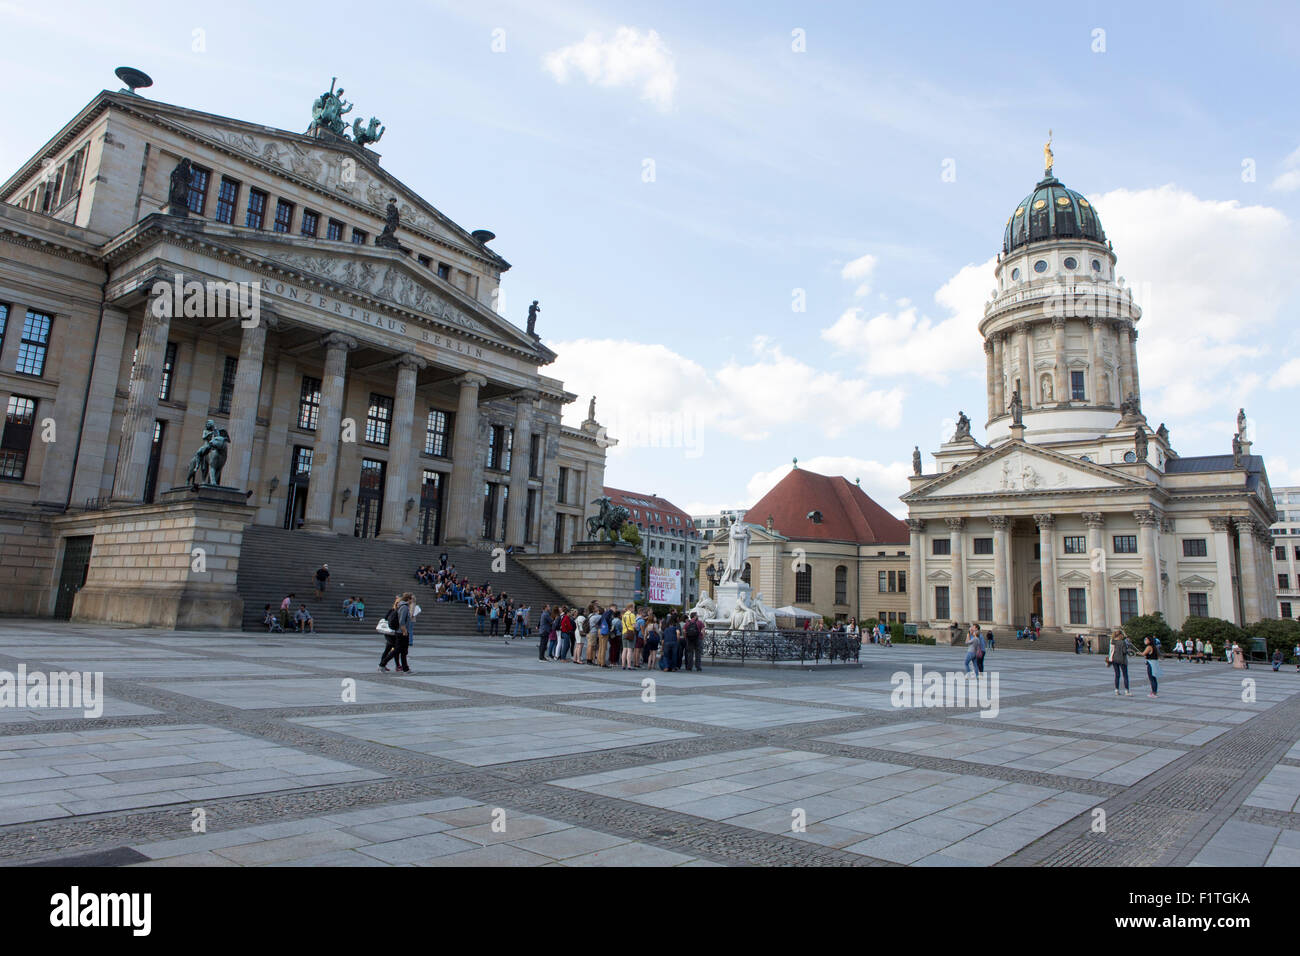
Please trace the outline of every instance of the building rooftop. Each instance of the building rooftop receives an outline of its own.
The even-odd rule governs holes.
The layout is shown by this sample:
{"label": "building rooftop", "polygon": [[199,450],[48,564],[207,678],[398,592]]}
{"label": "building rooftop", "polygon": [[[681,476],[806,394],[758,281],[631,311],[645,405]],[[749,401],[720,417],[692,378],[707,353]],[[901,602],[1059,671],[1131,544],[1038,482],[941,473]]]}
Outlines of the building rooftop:
{"label": "building rooftop", "polygon": [[746,513],[745,520],[750,524],[765,526],[770,515],[775,531],[792,540],[844,541],[859,544],[906,544],[911,540],[906,524],[886,511],[855,484],[840,476],[830,477],[796,467]]}

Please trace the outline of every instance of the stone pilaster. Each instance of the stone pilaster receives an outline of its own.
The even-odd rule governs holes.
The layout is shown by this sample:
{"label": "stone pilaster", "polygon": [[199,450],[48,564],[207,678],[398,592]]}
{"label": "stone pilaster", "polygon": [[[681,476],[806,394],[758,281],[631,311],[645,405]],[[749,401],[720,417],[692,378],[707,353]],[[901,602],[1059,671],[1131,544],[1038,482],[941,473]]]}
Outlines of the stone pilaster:
{"label": "stone pilaster", "polygon": [[951,572],[952,582],[950,590],[950,619],[959,622],[964,620],[965,575],[964,570],[964,528],[966,519],[962,517],[944,519],[950,531]]}
{"label": "stone pilaster", "polygon": [[[479,392],[488,380],[483,376],[473,373],[465,373],[456,380],[460,387],[453,440],[453,467],[448,497],[447,532],[445,539],[448,545],[467,545],[479,539],[474,523],[481,518],[481,471],[478,466]],[[474,504],[480,504],[480,510],[476,513]]]}
{"label": "stone pilaster", "polygon": [[357,340],[339,333],[332,333],[324,339],[326,358],[321,381],[321,400],[318,416],[309,495],[303,529],[320,533],[333,533],[334,491],[338,475],[340,426],[345,396],[347,353],[358,346]]}
{"label": "stone pilaster", "polygon": [[1006,379],[1005,370],[1005,345],[1006,333],[1000,331],[993,334],[994,354],[994,366],[995,372],[993,380],[989,383],[992,389],[995,412],[995,416],[1004,414],[1007,410],[1008,400],[1004,387]]}
{"label": "stone pilaster", "polygon": [[1215,616],[1239,625],[1243,624],[1236,599],[1236,577],[1233,572],[1233,547],[1230,535],[1232,524],[1229,518],[1222,516],[1210,516],[1209,521],[1212,531],[1216,564],[1217,585],[1215,591],[1216,606],[1213,612]]}
{"label": "stone pilaster", "polygon": [[1106,324],[1105,319],[1094,318],[1089,319],[1089,326],[1091,332],[1089,350],[1089,364],[1091,384],[1090,405],[1103,405],[1103,396],[1107,394],[1103,384],[1105,376],[1103,353],[1102,334]]}
{"label": "stone pilaster", "polygon": [[509,512],[507,522],[507,545],[521,546],[525,544],[528,530],[525,526],[528,485],[528,474],[534,404],[540,396],[535,390],[524,390],[511,397],[515,404],[515,419],[513,433],[513,448],[509,486]]}
{"label": "stone pilaster", "polygon": [[385,492],[379,538],[391,540],[405,540],[411,537],[407,527],[407,518],[414,510],[416,502],[408,510],[407,501],[413,498],[410,494],[414,408],[418,371],[428,363],[413,354],[405,354],[398,358],[393,420],[390,434],[389,455],[386,471]]}
{"label": "stone pilaster", "polygon": [[231,405],[230,420],[231,450],[229,463],[223,478],[223,484],[243,489],[248,487],[256,428],[256,421],[262,378],[265,346],[268,329],[277,326],[276,318],[264,310],[254,324],[243,329]]}
{"label": "stone pilaster", "polygon": [[1159,560],[1157,550],[1157,532],[1160,520],[1159,516],[1153,511],[1138,511],[1133,514],[1139,525],[1139,550],[1142,563],[1143,591],[1141,614],[1148,615],[1160,610]]}
{"label": "stone pilaster", "polygon": [[125,504],[142,504],[158,404],[162,371],[172,314],[177,303],[170,301],[173,292],[169,286],[166,292],[150,298],[145,307],[136,359],[131,372],[126,409],[123,418],[112,496],[114,502]]}
{"label": "stone pilaster", "polygon": [[1066,338],[1066,320],[1062,317],[1057,317],[1052,320],[1053,330],[1054,356],[1054,399],[1056,403],[1064,404],[1069,402],[1065,346]]}
{"label": "stone pilaster", "polygon": [[[1032,332],[1030,324],[1026,322],[1022,322],[1015,327],[1019,342],[1019,370],[1020,390],[1023,410],[1027,410],[1038,406],[1039,404],[1031,361],[1031,340]],[[1014,382],[1012,388],[1014,393]]]}
{"label": "stone pilaster", "polygon": [[996,399],[994,385],[996,370],[993,342],[987,338],[984,342],[984,349],[986,356],[987,409],[987,418],[990,422],[999,412],[996,405]]}
{"label": "stone pilaster", "polygon": [[1130,368],[1130,373],[1132,393],[1140,404],[1141,400],[1139,370],[1136,353],[1136,343],[1138,335],[1138,331],[1135,327],[1129,326],[1129,343],[1128,360]]}
{"label": "stone pilaster", "polygon": [[1043,618],[1042,627],[1049,628],[1057,626],[1056,602],[1057,590],[1056,568],[1054,557],[1054,531],[1055,515],[1046,513],[1033,515],[1038,527],[1040,538],[1040,580]]}
{"label": "stone pilaster", "polygon": [[1115,324],[1117,339],[1116,357],[1119,368],[1119,382],[1120,392],[1119,401],[1126,401],[1129,395],[1134,393],[1134,382],[1132,374],[1130,336],[1131,325],[1122,321]]}
{"label": "stone pilaster", "polygon": [[1090,581],[1091,607],[1090,625],[1099,628],[1107,628],[1107,607],[1108,589],[1105,568],[1106,553],[1103,541],[1104,517],[1103,513],[1084,513],[1082,517],[1088,529],[1088,542],[1090,562]]}
{"label": "stone pilaster", "polygon": [[924,544],[923,533],[927,524],[924,519],[909,519],[907,521],[910,535],[909,574],[909,621],[918,623],[925,619],[924,606],[925,586],[923,578],[922,556]]}
{"label": "stone pilaster", "polygon": [[81,445],[76,457],[76,471],[73,477],[72,504],[81,507],[89,499],[100,497],[104,490],[104,467],[109,458],[109,443],[115,398],[116,384],[124,346],[128,319],[127,313],[108,305],[104,311],[93,361],[92,377],[85,418],[81,428]]}

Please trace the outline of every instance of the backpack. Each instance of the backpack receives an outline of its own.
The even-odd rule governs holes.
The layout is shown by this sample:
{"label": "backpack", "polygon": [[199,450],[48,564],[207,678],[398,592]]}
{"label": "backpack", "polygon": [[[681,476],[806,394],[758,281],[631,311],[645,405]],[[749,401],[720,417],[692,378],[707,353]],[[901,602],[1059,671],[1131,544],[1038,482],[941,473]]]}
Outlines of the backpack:
{"label": "backpack", "polygon": [[689,638],[694,639],[699,637],[699,625],[697,620],[692,620],[686,625],[685,634]]}
{"label": "backpack", "polygon": [[386,615],[385,620],[391,630],[395,634],[400,631],[400,609],[396,606]]}
{"label": "backpack", "polygon": [[599,627],[599,633],[602,635],[607,635],[610,633],[610,629],[609,622],[603,619],[602,620]]}

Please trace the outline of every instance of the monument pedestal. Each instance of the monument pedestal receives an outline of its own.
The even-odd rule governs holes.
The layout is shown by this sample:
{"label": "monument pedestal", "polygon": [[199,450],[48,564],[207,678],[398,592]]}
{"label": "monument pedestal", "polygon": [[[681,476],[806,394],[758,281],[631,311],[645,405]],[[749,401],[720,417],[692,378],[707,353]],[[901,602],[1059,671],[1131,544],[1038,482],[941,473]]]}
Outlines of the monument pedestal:
{"label": "monument pedestal", "polygon": [[76,594],[71,619],[76,622],[102,622],[180,629],[239,629],[244,605],[235,588],[243,532],[255,513],[243,489],[206,485],[196,490],[184,485],[162,493],[157,502],[54,518],[53,522],[59,538],[94,535],[85,584]]}
{"label": "monument pedestal", "polygon": [[714,600],[718,609],[718,621],[729,621],[742,593],[746,598],[748,603],[752,597],[751,585],[741,582],[715,585]]}
{"label": "monument pedestal", "polygon": [[561,594],[574,606],[585,608],[593,600],[603,605],[613,603],[621,606],[633,603],[641,557],[635,546],[623,542],[613,543],[595,541],[582,541],[574,544],[569,552],[560,554],[514,555],[515,560]]}

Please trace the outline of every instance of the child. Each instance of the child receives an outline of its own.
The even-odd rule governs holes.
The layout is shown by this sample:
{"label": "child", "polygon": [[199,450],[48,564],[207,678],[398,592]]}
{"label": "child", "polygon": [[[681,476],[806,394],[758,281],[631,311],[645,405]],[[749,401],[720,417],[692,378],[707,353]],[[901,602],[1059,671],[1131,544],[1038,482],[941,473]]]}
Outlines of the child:
{"label": "child", "polygon": [[270,633],[282,633],[282,629],[278,615],[273,610],[271,604],[267,603],[264,608],[264,618],[263,622]]}

